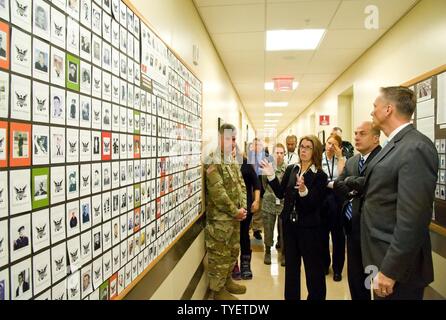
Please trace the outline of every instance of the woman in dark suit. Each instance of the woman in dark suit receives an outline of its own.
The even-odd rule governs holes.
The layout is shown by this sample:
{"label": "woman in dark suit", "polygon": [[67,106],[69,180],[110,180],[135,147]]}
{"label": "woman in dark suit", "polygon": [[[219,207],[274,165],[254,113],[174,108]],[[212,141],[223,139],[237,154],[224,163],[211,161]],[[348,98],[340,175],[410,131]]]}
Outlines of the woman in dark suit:
{"label": "woman in dark suit", "polygon": [[277,197],[284,200],[284,208],[281,214],[283,225],[286,266],[285,267],[285,300],[300,300],[300,280],[301,258],[303,258],[308,292],[308,300],[324,300],[326,296],[326,286],[323,262],[321,216],[321,208],[324,201],[327,182],[327,176],[322,170],[321,164],[322,154],[322,144],[316,136],[305,136],[299,141],[299,153],[300,163],[288,166],[281,183],[274,175],[273,165],[265,160],[261,164],[264,174],[268,176],[269,183]]}

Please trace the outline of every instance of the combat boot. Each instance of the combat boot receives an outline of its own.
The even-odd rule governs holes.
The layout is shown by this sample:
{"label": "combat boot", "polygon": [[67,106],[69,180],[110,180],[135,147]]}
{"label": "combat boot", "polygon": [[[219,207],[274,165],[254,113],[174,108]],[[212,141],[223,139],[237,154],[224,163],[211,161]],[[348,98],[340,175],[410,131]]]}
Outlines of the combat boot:
{"label": "combat boot", "polygon": [[271,248],[269,246],[265,246],[265,247],[264,264],[269,265],[271,265]]}
{"label": "combat boot", "polygon": [[233,295],[227,291],[228,290],[224,287],[219,291],[214,291],[214,300],[238,300],[238,298]]}
{"label": "combat boot", "polygon": [[251,269],[251,264],[250,266],[251,258],[251,254],[246,254],[248,255],[242,255],[241,258],[241,278],[244,280],[248,280],[252,279],[253,275]]}
{"label": "combat boot", "polygon": [[241,285],[237,284],[233,281],[231,277],[228,277],[225,286],[226,290],[230,293],[235,294],[242,294],[246,293],[246,286]]}

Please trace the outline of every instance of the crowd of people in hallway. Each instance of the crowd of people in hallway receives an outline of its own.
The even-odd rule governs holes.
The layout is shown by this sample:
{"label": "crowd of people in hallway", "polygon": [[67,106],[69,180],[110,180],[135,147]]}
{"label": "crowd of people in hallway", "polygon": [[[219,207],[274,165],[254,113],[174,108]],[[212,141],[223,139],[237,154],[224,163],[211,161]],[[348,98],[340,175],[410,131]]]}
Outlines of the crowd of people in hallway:
{"label": "crowd of people in hallway", "polygon": [[[416,98],[413,91],[405,87],[386,87],[381,89],[373,104],[372,121],[364,121],[354,129],[355,155],[353,146],[342,138],[342,128],[334,128],[324,145],[315,135],[306,135],[298,139],[294,134],[287,137],[285,143],[271,144],[256,137],[244,154],[237,145],[237,130],[232,124],[223,124],[219,129],[218,148],[205,159],[206,207],[205,241],[208,254],[208,272],[210,289],[215,300],[229,300],[238,299],[234,295],[246,293],[246,287],[233,280],[240,279],[249,280],[255,278],[251,269],[250,225],[255,237],[264,242],[264,264],[271,265],[271,249],[274,245],[274,231],[277,226],[276,248],[280,249],[280,263],[285,269],[285,300],[301,300],[301,264],[303,260],[309,300],[324,300],[326,296],[326,279],[331,267],[334,281],[341,281],[346,255],[348,283],[352,300],[386,299],[391,300],[405,299],[422,300],[424,290],[433,280],[433,266],[429,231],[438,169],[438,154],[431,140],[416,130],[411,121],[416,105]],[[252,223],[255,218],[263,221],[263,238],[259,226]],[[387,138],[381,148],[380,143],[381,131]],[[332,244],[331,254],[329,243],[331,238]]]}

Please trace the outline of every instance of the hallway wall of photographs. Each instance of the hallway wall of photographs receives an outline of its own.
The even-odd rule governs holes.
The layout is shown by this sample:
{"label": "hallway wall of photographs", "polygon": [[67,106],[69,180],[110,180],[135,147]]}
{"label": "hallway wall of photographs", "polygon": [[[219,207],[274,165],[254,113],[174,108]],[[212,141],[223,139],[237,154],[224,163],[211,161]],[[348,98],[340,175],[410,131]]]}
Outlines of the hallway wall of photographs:
{"label": "hallway wall of photographs", "polygon": [[126,3],[118,0],[0,0],[0,300],[14,299],[116,299],[174,241],[201,213],[201,83]]}

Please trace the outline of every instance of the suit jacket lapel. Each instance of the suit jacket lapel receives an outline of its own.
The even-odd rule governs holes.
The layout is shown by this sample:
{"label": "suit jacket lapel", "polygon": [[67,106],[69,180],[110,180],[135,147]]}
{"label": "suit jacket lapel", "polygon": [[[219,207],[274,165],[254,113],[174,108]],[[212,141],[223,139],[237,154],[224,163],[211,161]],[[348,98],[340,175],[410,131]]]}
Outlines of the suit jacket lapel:
{"label": "suit jacket lapel", "polygon": [[368,165],[366,169],[367,169],[366,174],[365,185],[367,185],[370,175],[372,172],[377,163],[378,163],[392,151],[397,143],[410,131],[414,129],[413,125],[409,125],[406,127],[401,131],[373,158]]}

